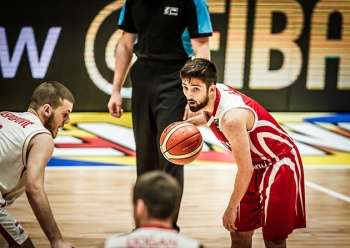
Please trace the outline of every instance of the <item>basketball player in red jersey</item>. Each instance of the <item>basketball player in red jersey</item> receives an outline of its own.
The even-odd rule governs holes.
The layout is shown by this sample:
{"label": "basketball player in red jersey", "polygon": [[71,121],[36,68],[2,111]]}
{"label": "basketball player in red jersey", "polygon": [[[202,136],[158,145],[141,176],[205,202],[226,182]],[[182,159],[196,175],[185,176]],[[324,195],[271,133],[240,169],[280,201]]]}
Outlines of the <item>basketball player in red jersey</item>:
{"label": "basketball player in red jersey", "polygon": [[20,112],[0,111],[0,248],[9,247],[33,248],[34,246],[31,240],[21,226],[11,214],[7,211],[5,206],[11,205],[25,191],[29,202],[34,213],[40,225],[51,244],[51,248],[70,248],[76,246],[64,241],[53,217],[44,187],[44,178],[45,168],[52,155],[54,148],[53,138],[57,137],[58,129],[69,123],[74,101],[74,97],[66,87],[57,82],[45,82],[38,86],[34,92],[27,112]]}
{"label": "basketball player in red jersey", "polygon": [[210,61],[198,58],[190,61],[185,64],[180,73],[184,93],[191,111],[196,112],[201,110],[202,114],[188,119],[187,121],[195,125],[202,125],[207,124],[220,142],[231,151],[238,168],[234,184],[234,188],[228,205],[222,219],[224,227],[231,233],[231,247],[252,247],[252,236],[255,229],[262,227],[263,236],[266,247],[286,247],[286,240],[295,228],[306,228],[304,181],[303,166],[297,146],[289,135],[261,105],[251,98],[224,84],[216,84],[217,78],[216,66]]}

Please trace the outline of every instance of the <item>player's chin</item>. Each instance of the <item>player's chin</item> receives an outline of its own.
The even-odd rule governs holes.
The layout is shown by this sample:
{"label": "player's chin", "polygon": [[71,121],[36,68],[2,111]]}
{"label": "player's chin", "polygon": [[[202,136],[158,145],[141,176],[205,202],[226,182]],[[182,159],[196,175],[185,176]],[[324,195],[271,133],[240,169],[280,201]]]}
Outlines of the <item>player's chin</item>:
{"label": "player's chin", "polygon": [[58,129],[56,130],[51,131],[52,138],[55,139],[57,137],[58,133]]}
{"label": "player's chin", "polygon": [[197,106],[195,105],[191,106],[189,106],[189,107],[192,113],[193,112],[197,112],[198,110]]}

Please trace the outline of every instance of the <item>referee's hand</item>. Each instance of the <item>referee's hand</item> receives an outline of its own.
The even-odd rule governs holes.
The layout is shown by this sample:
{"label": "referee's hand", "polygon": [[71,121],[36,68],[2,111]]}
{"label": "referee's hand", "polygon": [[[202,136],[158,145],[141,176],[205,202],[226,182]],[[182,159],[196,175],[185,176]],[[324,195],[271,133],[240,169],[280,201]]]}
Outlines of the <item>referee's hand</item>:
{"label": "referee's hand", "polygon": [[109,113],[114,117],[119,118],[123,115],[122,102],[122,97],[120,93],[112,93],[112,94],[109,101],[107,107],[108,105]]}

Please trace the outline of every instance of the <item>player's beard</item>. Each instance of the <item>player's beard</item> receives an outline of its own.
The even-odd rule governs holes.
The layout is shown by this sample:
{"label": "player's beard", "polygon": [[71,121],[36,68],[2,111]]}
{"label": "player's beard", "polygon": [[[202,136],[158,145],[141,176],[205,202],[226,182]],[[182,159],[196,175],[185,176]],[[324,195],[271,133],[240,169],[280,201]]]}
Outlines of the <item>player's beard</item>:
{"label": "player's beard", "polygon": [[54,112],[52,112],[52,114],[48,117],[44,123],[44,127],[50,131],[53,138],[56,138],[57,134],[56,130],[54,126]]}
{"label": "player's beard", "polygon": [[197,112],[204,108],[208,104],[209,98],[207,93],[203,101],[199,102],[199,104],[196,100],[195,103],[197,104],[193,106],[189,105],[190,110],[193,112]]}

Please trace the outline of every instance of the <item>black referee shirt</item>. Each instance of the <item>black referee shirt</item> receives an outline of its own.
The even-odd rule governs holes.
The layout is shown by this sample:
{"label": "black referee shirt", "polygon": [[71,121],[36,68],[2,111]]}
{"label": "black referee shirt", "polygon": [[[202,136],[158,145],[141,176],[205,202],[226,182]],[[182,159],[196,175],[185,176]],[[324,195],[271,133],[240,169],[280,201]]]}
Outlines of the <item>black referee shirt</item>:
{"label": "black referee shirt", "polygon": [[134,46],[134,52],[140,58],[167,62],[176,61],[185,61],[194,54],[191,44],[190,39],[211,36],[212,34],[212,28],[208,6],[205,0],[126,0],[121,12],[118,24],[119,28],[130,33],[138,33],[138,38]]}

